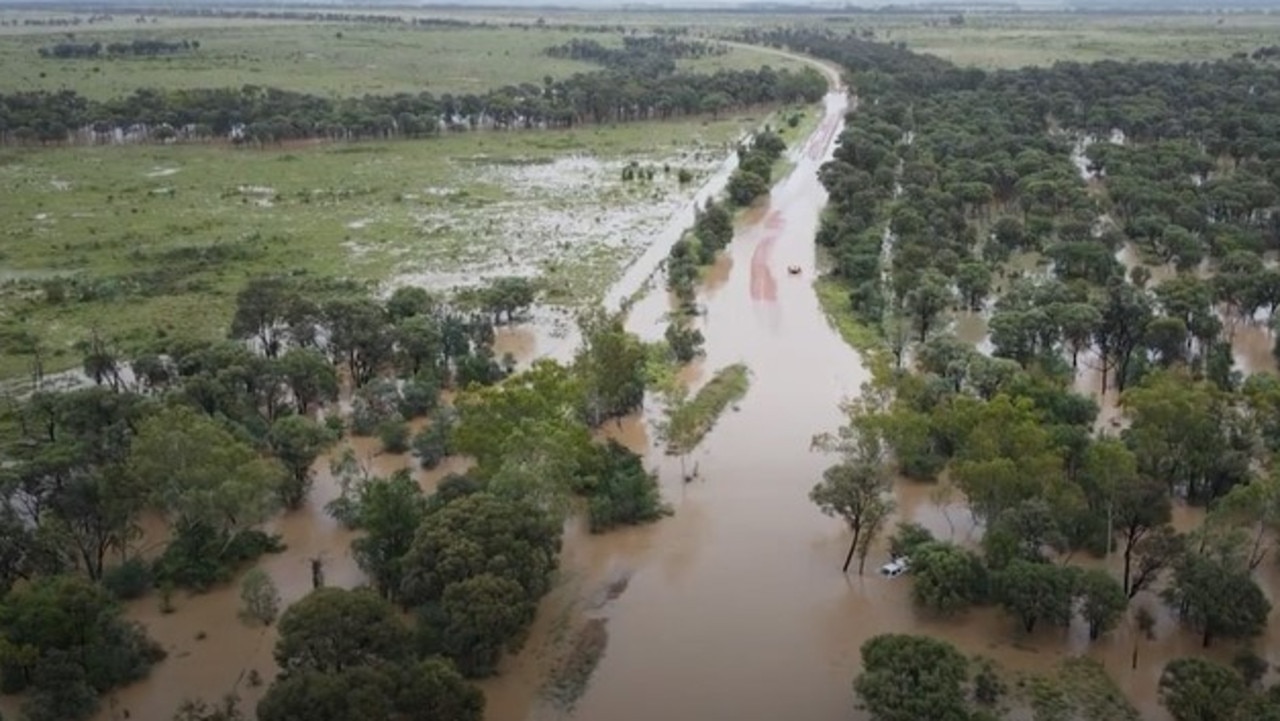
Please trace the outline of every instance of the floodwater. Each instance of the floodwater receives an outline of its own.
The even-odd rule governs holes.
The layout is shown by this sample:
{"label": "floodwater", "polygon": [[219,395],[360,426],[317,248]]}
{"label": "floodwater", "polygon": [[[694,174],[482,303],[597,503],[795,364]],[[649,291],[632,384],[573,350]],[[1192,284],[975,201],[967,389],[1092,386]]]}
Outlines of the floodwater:
{"label": "floodwater", "polygon": [[[683,376],[696,386],[725,364],[744,362],[752,371],[752,389],[684,462],[697,470],[692,482],[683,481],[680,460],[663,454],[650,430],[659,412],[609,425],[603,432],[647,456],[674,515],[654,524],[592,537],[577,520],[568,523],[558,585],[543,603],[524,651],[503,661],[500,675],[481,684],[487,698],[486,721],[541,719],[705,721],[709,719],[823,721],[866,718],[855,709],[850,684],[859,667],[858,647],[869,637],[886,632],[921,633],[941,637],[1017,671],[1046,671],[1068,654],[1090,654],[1105,665],[1145,718],[1165,718],[1156,701],[1156,681],[1166,660],[1199,652],[1199,638],[1180,629],[1155,598],[1145,598],[1158,619],[1154,640],[1140,640],[1140,668],[1129,670],[1134,635],[1126,625],[1090,645],[1082,625],[1021,635],[1015,621],[990,608],[943,620],[918,612],[910,601],[910,580],[877,577],[873,570],[887,559],[884,547],[872,551],[866,576],[839,572],[849,535],[841,522],[822,516],[806,496],[831,459],[810,451],[811,438],[843,424],[840,401],[856,394],[869,375],[858,356],[827,324],[811,286],[816,264],[813,239],[826,198],[815,172],[831,151],[849,101],[841,91],[826,97],[826,116],[810,143],[792,154],[796,167],[759,207],[745,214],[723,259],[711,270],[698,300],[706,312],[697,322],[707,339],[706,356]],[[275,631],[249,627],[237,619],[238,586],[175,600],[176,613],[163,614],[154,595],[130,605],[128,615],[144,622],[171,654],[146,680],[116,693],[98,719],[164,719],[186,697],[213,699],[235,689],[250,710],[275,672],[271,657]],[[323,505],[339,493],[324,458],[317,464],[318,480],[307,506],[274,522],[290,549],[262,560],[288,604],[311,590],[311,558],[322,558],[328,585],[354,586],[363,580],[347,550],[352,536],[324,514]],[[923,523],[941,537],[971,544],[981,535],[964,506],[945,486],[900,481],[894,488],[900,517]],[[631,308],[629,327],[645,338],[659,337],[671,302],[661,283],[647,283],[660,260],[649,258],[610,297],[615,304],[648,286]],[[545,701],[544,685],[586,629],[603,642],[603,656],[574,704]],[[499,347],[526,362],[535,355],[565,356],[566,335],[546,335],[509,328],[500,334]],[[356,440],[355,450],[373,472],[386,473],[411,464],[410,458],[376,454],[376,441]],[[1273,663],[1280,661],[1280,635],[1262,638],[1257,651]],[[1259,569],[1267,590],[1280,588],[1275,563]],[[428,489],[457,463],[417,477]],[[1194,525],[1196,511],[1179,508],[1179,525]],[[1219,643],[1213,654],[1228,659],[1233,649]],[[250,684],[251,669],[262,676],[262,686]]]}

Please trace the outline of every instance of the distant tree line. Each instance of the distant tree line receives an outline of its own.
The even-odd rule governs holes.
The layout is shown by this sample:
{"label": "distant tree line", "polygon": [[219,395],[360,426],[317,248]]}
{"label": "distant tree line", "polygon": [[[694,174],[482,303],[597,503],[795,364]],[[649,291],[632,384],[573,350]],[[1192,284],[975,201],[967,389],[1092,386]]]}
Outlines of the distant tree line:
{"label": "distant tree line", "polygon": [[130,42],[114,42],[104,45],[100,42],[84,43],[65,42],[39,48],[38,52],[41,57],[62,58],[97,58],[105,55],[110,57],[131,56],[154,56],[186,52],[199,49],[200,45],[198,40],[184,40],[172,42],[144,39],[136,39]]}
{"label": "distant tree line", "polygon": [[448,129],[566,128],[584,124],[664,119],[772,104],[816,101],[825,93],[826,81],[811,67],[797,72],[766,67],[754,71],[721,70],[709,75],[683,72],[653,75],[624,70],[609,70],[576,74],[563,80],[503,87],[484,94],[434,96],[430,93],[375,95],[338,99],[257,86],[228,89],[163,90],[141,89],[126,97],[103,101],[91,100],[70,90],[25,92],[0,95],[0,143],[58,143],[75,137],[89,142],[107,142],[121,133],[138,140],[199,139],[225,138],[235,141],[266,143],[299,138],[355,139],[420,137]]}
{"label": "distant tree line", "polygon": [[591,38],[575,38],[563,44],[545,49],[545,53],[552,57],[593,62],[614,70],[634,70],[648,74],[665,74],[674,73],[676,69],[675,60],[687,58],[698,58],[728,53],[728,48],[724,45],[695,40],[684,40],[677,37],[665,35],[646,36],[624,36],[622,48],[606,46]]}

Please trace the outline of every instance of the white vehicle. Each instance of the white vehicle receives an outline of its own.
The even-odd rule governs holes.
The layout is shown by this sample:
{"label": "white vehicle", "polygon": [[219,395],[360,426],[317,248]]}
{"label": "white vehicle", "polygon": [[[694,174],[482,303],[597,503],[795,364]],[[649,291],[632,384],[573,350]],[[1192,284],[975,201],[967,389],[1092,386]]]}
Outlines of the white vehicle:
{"label": "white vehicle", "polygon": [[909,570],[909,558],[904,556],[899,558],[894,559],[890,562],[882,566],[879,571],[881,575],[890,578],[896,578]]}

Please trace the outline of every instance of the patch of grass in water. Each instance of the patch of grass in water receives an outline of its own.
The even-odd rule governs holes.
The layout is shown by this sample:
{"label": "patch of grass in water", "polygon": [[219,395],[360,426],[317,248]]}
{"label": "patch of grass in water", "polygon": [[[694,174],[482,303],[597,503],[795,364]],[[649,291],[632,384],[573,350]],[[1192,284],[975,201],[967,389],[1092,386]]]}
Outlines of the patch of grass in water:
{"label": "patch of grass in water", "polygon": [[1095,660],[1083,657],[1077,657],[1064,660],[1053,675],[1024,677],[1017,681],[1016,690],[1017,700],[1029,707],[1036,721],[1138,721],[1140,715],[1124,696],[1104,667]]}
{"label": "patch of grass in water", "polygon": [[721,414],[733,403],[745,396],[750,386],[750,371],[745,364],[734,364],[718,370],[693,398],[681,404],[672,412],[668,440],[668,453],[682,455],[693,450],[711,430]]}
{"label": "patch of grass in water", "polygon": [[592,674],[602,658],[608,643],[607,620],[602,618],[591,618],[574,635],[572,646],[548,679],[544,693],[559,709],[566,712],[571,711],[586,689]]}

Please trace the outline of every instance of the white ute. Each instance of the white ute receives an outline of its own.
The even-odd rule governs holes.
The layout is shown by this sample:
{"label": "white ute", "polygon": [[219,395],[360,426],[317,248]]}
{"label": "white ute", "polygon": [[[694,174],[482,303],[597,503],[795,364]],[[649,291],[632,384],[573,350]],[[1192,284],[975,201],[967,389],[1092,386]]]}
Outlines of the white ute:
{"label": "white ute", "polygon": [[894,558],[891,562],[885,564],[879,569],[879,573],[883,576],[890,578],[896,578],[909,570],[909,557]]}

